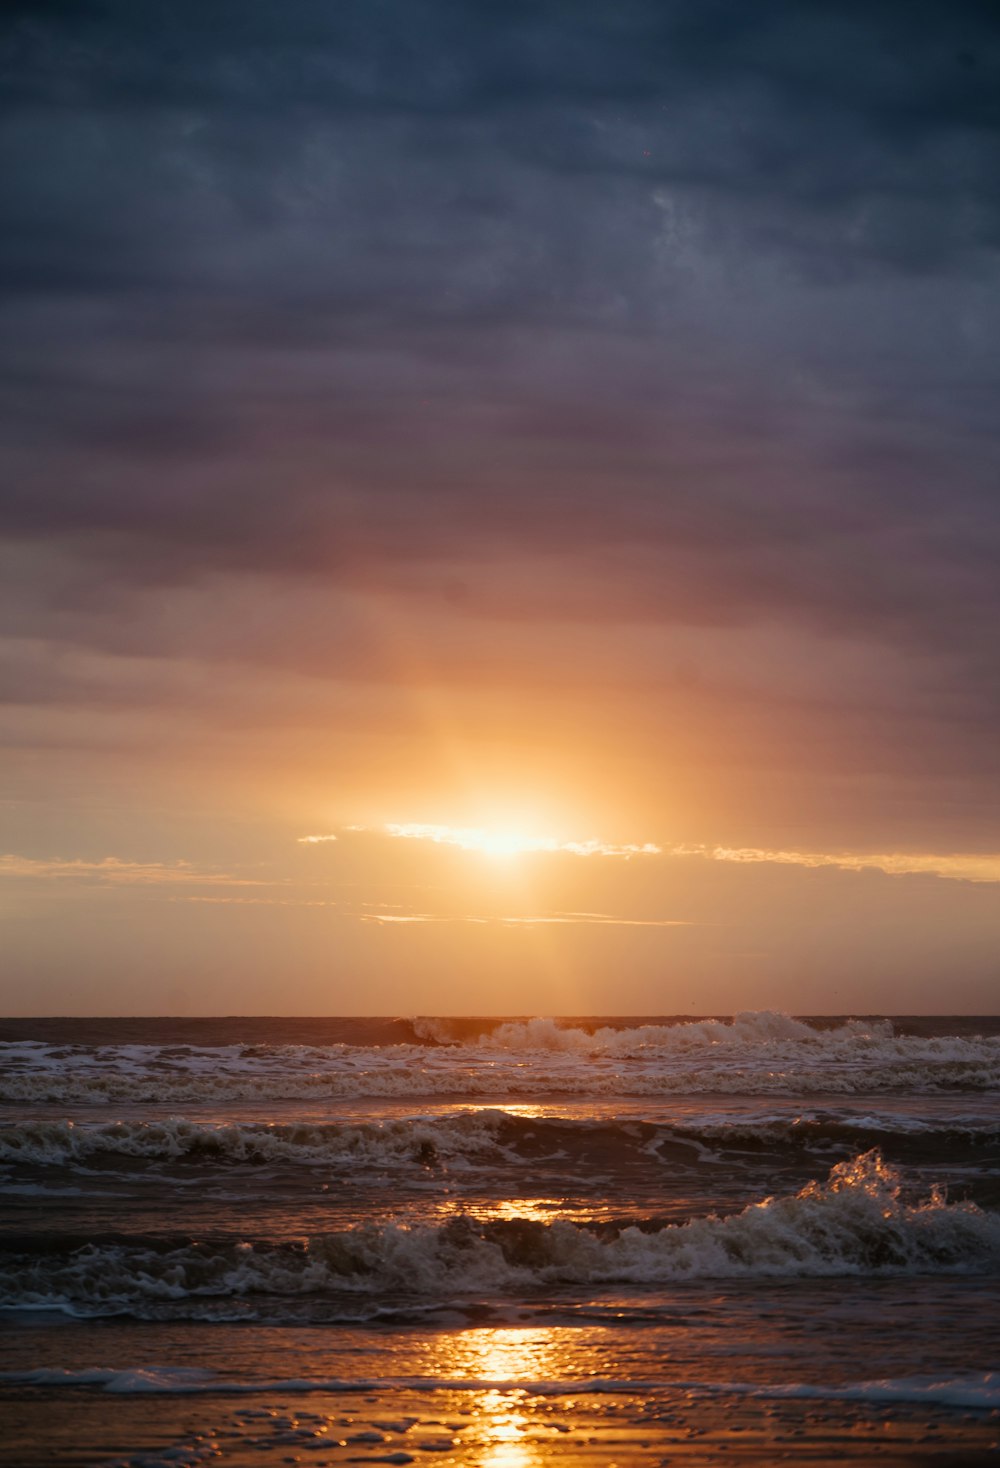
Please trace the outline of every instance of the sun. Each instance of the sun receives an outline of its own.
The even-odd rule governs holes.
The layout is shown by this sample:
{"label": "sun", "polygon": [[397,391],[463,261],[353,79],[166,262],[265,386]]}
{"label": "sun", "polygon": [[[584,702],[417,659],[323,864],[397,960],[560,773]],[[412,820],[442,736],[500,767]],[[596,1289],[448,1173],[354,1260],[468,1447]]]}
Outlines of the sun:
{"label": "sun", "polygon": [[512,858],[526,853],[558,850],[561,844],[553,838],[533,836],[526,833],[505,829],[473,827],[454,827],[432,824],[410,823],[387,825],[388,834],[398,838],[429,841],[439,844],[455,846],[461,849],[497,858]]}
{"label": "sun", "polygon": [[501,857],[512,857],[528,852],[554,848],[556,843],[550,842],[545,838],[532,837],[526,834],[503,830],[474,829],[469,831],[469,839],[467,849],[479,851],[487,855]]}

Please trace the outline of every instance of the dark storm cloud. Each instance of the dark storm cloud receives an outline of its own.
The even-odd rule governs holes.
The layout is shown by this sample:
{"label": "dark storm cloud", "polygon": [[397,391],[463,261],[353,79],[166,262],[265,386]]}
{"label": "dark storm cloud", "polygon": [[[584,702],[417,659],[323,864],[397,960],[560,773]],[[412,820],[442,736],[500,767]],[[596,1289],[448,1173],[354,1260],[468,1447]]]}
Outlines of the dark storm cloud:
{"label": "dark storm cloud", "polygon": [[[222,569],[438,587],[422,566],[534,551],[573,558],[602,612],[722,623],[782,617],[945,650],[984,687],[985,630],[997,613],[997,247],[1000,242],[1000,22],[993,4],[509,4],[128,4],[33,4],[7,11],[0,271],[8,291],[0,372],[6,466],[0,532],[72,545],[99,565],[100,596],[134,582],[191,580]],[[506,613],[551,610],[542,585],[526,588]],[[587,616],[588,596],[559,590],[561,611]],[[474,578],[461,581],[467,610],[483,603]]]}
{"label": "dark storm cloud", "polygon": [[[120,5],[27,8],[10,26],[6,51],[6,277],[16,290],[200,286],[284,284],[287,304],[371,305],[400,277],[391,308],[448,316],[456,307],[534,305],[586,316],[599,299],[628,289],[620,272],[604,278],[589,248],[651,222],[650,187],[657,182],[722,196],[719,226],[834,276],[867,265],[934,269],[999,241],[996,176],[1000,50],[991,7],[726,5],[510,6],[486,22],[477,7],[444,4]],[[321,279],[280,279],[281,265],[316,267]],[[408,299],[406,284],[435,287],[435,299]],[[389,252],[385,261],[362,252],[372,245]],[[573,239],[589,247],[574,261]]]}

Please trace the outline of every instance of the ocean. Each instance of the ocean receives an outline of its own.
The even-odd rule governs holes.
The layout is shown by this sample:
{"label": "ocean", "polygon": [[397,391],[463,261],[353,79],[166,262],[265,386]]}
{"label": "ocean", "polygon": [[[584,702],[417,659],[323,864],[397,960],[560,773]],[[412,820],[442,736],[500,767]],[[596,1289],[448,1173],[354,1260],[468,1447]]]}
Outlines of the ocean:
{"label": "ocean", "polygon": [[258,1018],[9,1020],[0,1022],[0,1462],[22,1468],[79,1465],[465,1464],[493,1468],[563,1465],[842,1463],[973,1465],[1000,1462],[1000,1018],[809,1017],[753,1012],[729,1018],[417,1019]]}

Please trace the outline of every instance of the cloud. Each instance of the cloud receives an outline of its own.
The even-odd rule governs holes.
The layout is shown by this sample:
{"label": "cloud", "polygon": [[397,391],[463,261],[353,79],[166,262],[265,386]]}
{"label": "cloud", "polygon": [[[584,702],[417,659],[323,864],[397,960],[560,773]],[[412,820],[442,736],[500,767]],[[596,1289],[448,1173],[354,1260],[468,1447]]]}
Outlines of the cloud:
{"label": "cloud", "polygon": [[[347,831],[387,837],[396,840],[418,841],[453,847],[490,856],[513,856],[532,853],[567,854],[584,857],[596,856],[629,859],[636,856],[660,855],[660,848],[651,842],[616,844],[593,839],[583,840],[564,840],[499,829],[458,827],[429,823],[387,823],[383,827],[367,828],[360,826],[346,827]],[[336,834],[300,836],[299,843],[314,844],[339,840]]]}
{"label": "cloud", "polygon": [[172,886],[179,885],[270,886],[273,882],[205,869],[186,861],[168,863],[127,861],[114,857],[106,857],[98,860],[29,858],[15,854],[2,854],[0,858],[0,878],[52,881],[81,881],[89,884],[123,886]]}
{"label": "cloud", "polygon": [[[19,643],[1,672],[10,730],[37,704],[50,712],[44,742],[85,737],[81,706],[114,716],[129,699],[186,713],[260,727],[230,668],[264,661],[318,683],[259,700],[322,728],[332,717],[318,684],[376,682],[404,700],[414,684],[551,690],[616,661],[578,656],[612,626],[621,645],[615,694],[600,683],[598,722],[623,688],[622,744],[691,736],[724,769],[811,760],[895,780],[902,765],[925,773],[924,821],[977,821],[995,777],[1000,693],[991,632],[1000,617],[997,500],[1000,198],[996,190],[1000,37],[990,5],[891,0],[834,8],[629,0],[612,11],[569,4],[466,8],[432,0],[342,3],[173,4],[166,13],[116,0],[101,6],[15,4],[7,16],[10,56],[0,138],[7,164],[0,208],[0,409],[1,630]],[[788,656],[768,729],[721,685],[718,648],[790,628],[810,645]],[[839,639],[874,654],[873,703],[857,699],[830,646]],[[646,630],[708,631],[717,641],[703,656],[643,641]],[[80,663],[80,651],[110,655],[100,667]],[[739,643],[751,672],[764,657]]]}
{"label": "cloud", "polygon": [[[6,191],[6,276],[18,293],[7,324],[12,478],[2,520],[10,534],[70,537],[111,558],[117,576],[191,578],[222,567],[378,577],[432,558],[434,542],[472,554],[493,531],[524,546],[626,544],[687,551],[643,592],[699,585],[698,551],[726,558],[711,586],[717,608],[800,603],[827,617],[862,596],[858,615],[894,609],[918,574],[875,579],[864,532],[791,579],[772,537],[810,553],[813,530],[879,530],[886,468],[903,469],[920,497],[947,463],[952,497],[977,492],[958,428],[970,412],[987,427],[992,252],[1000,235],[990,120],[997,33],[972,4],[937,11],[886,3],[832,21],[779,6],[713,5],[710,32],[680,6],[634,3],[621,21],[547,4],[530,17],[459,18],[447,4],[389,4],[379,27],[357,6],[293,5],[217,27],[185,0],[172,10],[169,64],[156,23],[129,7],[22,13],[7,128],[15,164]],[[932,396],[931,409],[893,423],[914,388]],[[975,394],[961,391],[978,353]],[[863,412],[841,433],[843,405]],[[752,370],[765,353],[771,382]],[[601,481],[617,466],[613,497]]]}
{"label": "cloud", "polygon": [[[639,856],[666,860],[693,857],[726,864],[773,864],[809,868],[832,867],[847,871],[877,870],[891,876],[926,875],[975,883],[1000,883],[1000,855],[993,853],[875,852],[841,851],[831,852],[686,843],[660,846],[650,842],[639,844],[613,844],[596,840],[568,841],[479,828],[455,828],[440,824],[388,824],[382,828],[349,827],[351,832],[396,840],[422,842],[488,856],[547,855],[593,856],[629,859]],[[603,914],[568,914],[568,920],[603,920]],[[298,838],[311,844],[338,839],[332,835]],[[409,916],[406,921],[426,920]]]}
{"label": "cloud", "polygon": [[512,855],[532,853],[566,853],[579,856],[621,857],[627,859],[639,855],[658,855],[661,849],[651,842],[640,844],[612,844],[593,839],[582,841],[561,841],[553,837],[542,837],[501,830],[478,828],[455,828],[444,825],[413,823],[405,824],[389,823],[384,827],[386,834],[395,839],[424,841],[456,847],[489,855]]}
{"label": "cloud", "polygon": [[304,908],[321,908],[342,911],[342,904],[337,901],[315,898],[293,897],[275,897],[186,894],[171,900],[198,904],[232,906],[252,906]]}
{"label": "cloud", "polygon": [[601,913],[560,913],[517,915],[498,915],[411,913],[402,914],[366,913],[361,915],[361,921],[380,925],[443,924],[497,925],[503,927],[572,926],[606,926],[636,928],[676,928],[697,926],[690,921],[675,919],[644,919],[624,917]]}
{"label": "cloud", "polygon": [[685,846],[673,848],[668,854],[679,856],[703,856],[713,861],[731,863],[768,863],[799,866],[810,868],[831,867],[853,871],[878,870],[892,876],[926,874],[949,879],[977,883],[1000,883],[1000,854],[868,853],[825,853],[747,848]]}
{"label": "cloud", "polygon": [[279,896],[186,893],[173,897],[173,901],[213,906],[303,908],[325,909],[344,919],[371,925],[459,925],[517,927],[561,926],[606,926],[628,928],[673,928],[703,926],[686,919],[633,917],[600,912],[543,912],[527,914],[468,912],[435,912],[407,910],[399,904],[370,901],[356,905],[342,900],[290,895]]}

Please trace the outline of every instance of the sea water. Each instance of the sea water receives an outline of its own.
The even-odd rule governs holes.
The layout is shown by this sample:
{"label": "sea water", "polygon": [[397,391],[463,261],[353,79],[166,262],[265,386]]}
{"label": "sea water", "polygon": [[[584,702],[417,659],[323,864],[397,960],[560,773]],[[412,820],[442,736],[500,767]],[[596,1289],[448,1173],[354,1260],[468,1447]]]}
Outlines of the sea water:
{"label": "sea water", "polygon": [[0,1461],[11,1464],[463,1463],[509,1468],[558,1463],[1000,1462],[1000,1019],[804,1019],[754,1012],[729,1019],[252,1019],[4,1021],[0,1027],[0,1414]]}

